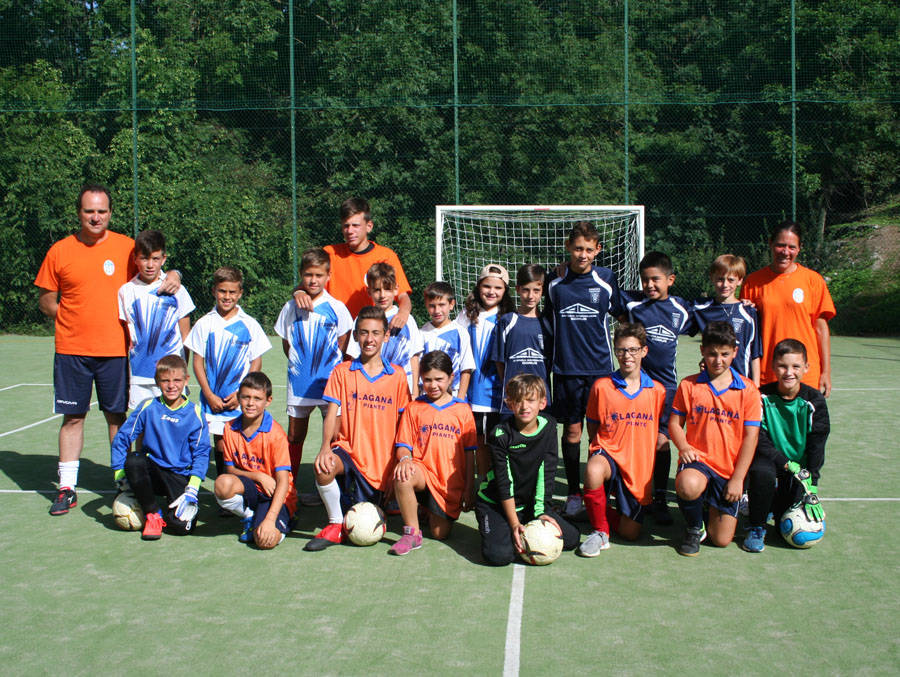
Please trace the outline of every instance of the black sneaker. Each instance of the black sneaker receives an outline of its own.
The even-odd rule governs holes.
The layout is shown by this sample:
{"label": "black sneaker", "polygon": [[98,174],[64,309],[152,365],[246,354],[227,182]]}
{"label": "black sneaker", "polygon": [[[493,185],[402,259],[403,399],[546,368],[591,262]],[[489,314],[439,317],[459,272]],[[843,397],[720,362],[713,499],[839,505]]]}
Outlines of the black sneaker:
{"label": "black sneaker", "polygon": [[658,495],[653,498],[651,506],[651,514],[658,525],[667,526],[674,524],[674,521],[670,513],[665,496],[666,495]]}
{"label": "black sneaker", "polygon": [[698,528],[686,528],[683,540],[678,550],[679,554],[687,556],[696,556],[700,550],[700,543],[705,539],[707,534],[704,526],[702,525]]}
{"label": "black sneaker", "polygon": [[50,508],[49,514],[55,516],[67,514],[69,509],[77,506],[77,494],[73,489],[66,487],[59,489],[57,496]]}

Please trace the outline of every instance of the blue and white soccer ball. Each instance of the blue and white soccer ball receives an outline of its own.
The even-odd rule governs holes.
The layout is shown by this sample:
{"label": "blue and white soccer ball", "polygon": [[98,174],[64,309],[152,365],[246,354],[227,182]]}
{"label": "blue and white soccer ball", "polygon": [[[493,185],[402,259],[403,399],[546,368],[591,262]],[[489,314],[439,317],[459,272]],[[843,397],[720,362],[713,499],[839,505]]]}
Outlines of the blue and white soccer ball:
{"label": "blue and white soccer ball", "polygon": [[793,547],[805,549],[811,547],[821,541],[826,531],[826,524],[824,519],[820,522],[811,519],[807,516],[803,503],[799,502],[790,507],[783,515],[779,523],[779,529],[786,542]]}

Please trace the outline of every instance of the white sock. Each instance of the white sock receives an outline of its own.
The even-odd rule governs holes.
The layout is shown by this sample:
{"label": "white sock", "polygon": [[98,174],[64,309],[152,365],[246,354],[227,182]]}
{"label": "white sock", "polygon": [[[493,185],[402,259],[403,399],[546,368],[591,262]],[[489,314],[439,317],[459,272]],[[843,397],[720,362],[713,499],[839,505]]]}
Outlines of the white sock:
{"label": "white sock", "polygon": [[245,508],[243,494],[235,494],[234,496],[224,499],[219,499],[217,496],[217,501],[220,506],[239,517],[246,517],[248,510],[252,515],[252,510]]}
{"label": "white sock", "polygon": [[326,509],[328,517],[329,523],[343,523],[343,514],[340,503],[341,496],[339,487],[336,480],[332,480],[328,485],[315,485]]}
{"label": "white sock", "polygon": [[80,461],[61,462],[58,463],[58,472],[60,484],[60,488],[67,487],[73,489],[75,489],[77,482],[79,466]]}

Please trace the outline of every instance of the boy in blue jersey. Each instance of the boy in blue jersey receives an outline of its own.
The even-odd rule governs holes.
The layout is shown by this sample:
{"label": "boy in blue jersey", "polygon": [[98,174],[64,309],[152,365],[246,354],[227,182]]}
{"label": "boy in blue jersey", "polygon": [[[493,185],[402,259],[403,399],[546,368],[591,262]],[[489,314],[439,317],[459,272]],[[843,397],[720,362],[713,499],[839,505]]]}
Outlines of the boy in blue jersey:
{"label": "boy in blue jersey", "polygon": [[145,230],[136,237],[133,257],[137,270],[135,277],[118,289],[119,318],[127,325],[129,336],[130,393],[128,407],[132,409],[145,399],[159,396],[160,392],[155,383],[155,368],[159,359],[167,355],[181,355],[183,350],[183,342],[190,330],[190,314],[195,307],[187,291],[182,285],[174,295],[162,294],[158,291],[165,278],[162,269],[166,260],[165,239],[162,233],[156,230]]}
{"label": "boy in blue jersey", "polygon": [[716,321],[725,321],[732,325],[738,340],[737,353],[731,367],[760,387],[760,359],[762,355],[762,346],[759,328],[759,319],[756,309],[737,298],[737,291],[742,284],[746,273],[746,264],[742,257],[729,254],[725,254],[716,258],[709,268],[709,275],[714,291],[714,297],[695,301],[692,308],[697,328],[701,332],[710,323]]}
{"label": "boy in blue jersey", "polygon": [[[519,304],[516,312],[503,314],[497,321],[492,354],[503,393],[510,379],[520,373],[529,373],[540,377],[544,382],[546,391],[550,394],[550,362],[549,357],[552,353],[552,328],[550,320],[539,313],[538,308],[543,292],[546,274],[544,268],[537,264],[525,264],[517,270],[516,287]],[[511,413],[504,401],[501,413]]]}
{"label": "boy in blue jersey", "polygon": [[450,318],[456,304],[455,293],[452,286],[445,282],[439,281],[428,285],[424,292],[425,304],[431,320],[423,325],[421,329],[424,353],[439,350],[449,354],[453,365],[454,378],[451,388],[453,396],[466,401],[472,371],[476,368],[472,354],[470,340],[466,330]]}
{"label": "boy in blue jersey", "polygon": [[300,309],[293,299],[285,303],[274,326],[275,331],[282,339],[283,351],[287,358],[287,411],[289,420],[288,437],[292,472],[296,481],[312,409],[318,407],[324,416],[329,406],[323,398],[325,386],[333,369],[342,361],[352,325],[352,319],[345,305],[330,295],[326,290],[330,275],[330,258],[323,248],[314,248],[303,253],[300,264],[300,287],[309,296],[312,306],[311,310]]}
{"label": "boy in blue jersey", "polygon": [[242,310],[238,303],[243,293],[241,271],[231,266],[222,266],[214,272],[212,289],[216,302],[215,308],[199,319],[185,340],[185,347],[194,353],[192,363],[196,379],[201,389],[200,404],[213,438],[217,474],[225,473],[222,440],[225,425],[240,415],[237,395],[240,382],[248,372],[261,370],[261,355],[271,348],[271,342],[257,321]]}
{"label": "boy in blue jersey", "polygon": [[611,346],[607,314],[617,317],[624,312],[616,274],[608,268],[596,266],[592,263],[601,250],[599,233],[590,221],[576,222],[566,242],[566,248],[570,256],[563,277],[551,275],[547,290],[544,314],[552,323],[554,340],[552,361],[553,383],[553,412],[559,422],[563,424],[562,453],[569,492],[563,515],[572,518],[583,510],[580,482],[580,464],[582,431],[589,393],[595,379],[612,373]]}
{"label": "boy in blue jersey", "polygon": [[[401,329],[391,328],[388,338],[382,347],[382,358],[385,363],[399,365],[406,373],[412,399],[418,398],[419,361],[423,348],[423,340],[415,319],[410,315]],[[387,263],[381,262],[372,265],[366,273],[367,290],[374,306],[382,310],[390,323],[400,310],[395,303],[399,290],[394,267]],[[354,359],[360,357],[360,346],[351,334],[346,353],[348,358]]]}
{"label": "boy in blue jersey", "polygon": [[678,335],[695,333],[694,323],[689,304],[679,297],[669,295],[669,289],[674,283],[675,277],[671,260],[666,254],[652,250],[643,257],[639,264],[642,292],[622,292],[626,302],[628,322],[640,322],[646,330],[648,352],[642,363],[642,368],[652,379],[661,383],[666,389],[665,405],[659,421],[653,480],[654,490],[650,513],[659,525],[670,525],[674,522],[669,512],[666,498],[671,459],[671,452],[668,436],[668,421],[678,382],[676,366]]}
{"label": "boy in blue jersey", "polygon": [[[142,535],[143,540],[159,540],[164,526],[173,534],[186,535],[195,524],[198,507],[198,489],[209,465],[210,447],[208,427],[198,405],[188,401],[182,394],[188,378],[186,361],[179,356],[170,355],[160,359],[156,367],[156,383],[161,391],[160,397],[146,400],[129,417],[118,432],[111,445],[111,467],[119,490],[133,492],[146,517]],[[156,496],[164,496],[169,509],[164,520]],[[141,449],[132,452],[131,445],[140,438]]]}

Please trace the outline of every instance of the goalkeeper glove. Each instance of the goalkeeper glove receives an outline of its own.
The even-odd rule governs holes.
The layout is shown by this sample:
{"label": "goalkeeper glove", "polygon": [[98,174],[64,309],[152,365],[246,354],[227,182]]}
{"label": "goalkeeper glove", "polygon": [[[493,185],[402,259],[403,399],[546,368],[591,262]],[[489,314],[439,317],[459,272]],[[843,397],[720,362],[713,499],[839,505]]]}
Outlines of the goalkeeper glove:
{"label": "goalkeeper glove", "polygon": [[126,492],[131,493],[131,488],[129,483],[126,477],[124,469],[120,469],[115,471],[114,476],[114,480],[117,487],[119,493],[123,493]]}
{"label": "goalkeeper glove", "polygon": [[[814,487],[812,483],[811,476],[808,470],[800,468],[798,463],[793,462],[788,462],[789,470],[792,471],[793,476],[803,489],[804,493],[807,495],[814,493]],[[795,469],[790,466],[796,466],[796,469]]]}
{"label": "goalkeeper glove", "polygon": [[804,496],[803,503],[807,517],[815,521],[819,522],[823,521],[825,516],[824,511],[819,501],[819,498],[817,492],[817,487],[812,486],[811,491]]}
{"label": "goalkeeper glove", "polygon": [[187,523],[186,530],[190,530],[192,524],[198,512],[198,490],[200,482],[199,478],[192,476],[182,495],[169,504],[169,507],[174,509],[174,513],[176,518]]}

